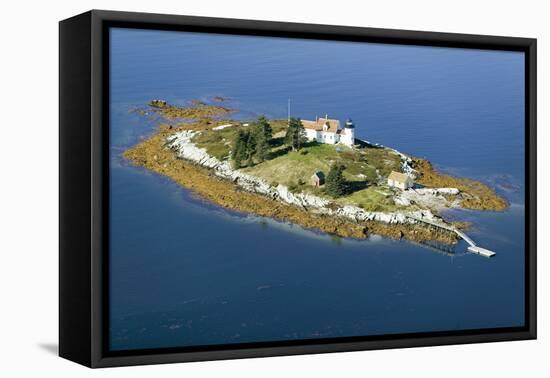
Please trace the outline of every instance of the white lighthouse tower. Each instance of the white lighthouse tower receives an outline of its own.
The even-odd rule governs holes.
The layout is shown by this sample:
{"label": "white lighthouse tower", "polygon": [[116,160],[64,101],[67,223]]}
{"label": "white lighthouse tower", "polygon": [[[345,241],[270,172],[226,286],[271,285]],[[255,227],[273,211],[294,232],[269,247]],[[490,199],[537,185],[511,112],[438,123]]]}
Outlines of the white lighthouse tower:
{"label": "white lighthouse tower", "polygon": [[340,140],[343,143],[347,145],[352,146],[355,144],[355,128],[352,120],[348,118],[345,123],[345,126],[341,133]]}

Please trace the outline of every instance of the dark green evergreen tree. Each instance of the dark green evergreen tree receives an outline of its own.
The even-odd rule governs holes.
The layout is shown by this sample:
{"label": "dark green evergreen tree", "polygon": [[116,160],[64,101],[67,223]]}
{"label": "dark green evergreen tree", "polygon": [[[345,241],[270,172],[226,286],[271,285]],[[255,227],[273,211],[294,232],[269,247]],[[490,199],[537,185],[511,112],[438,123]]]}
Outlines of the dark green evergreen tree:
{"label": "dark green evergreen tree", "polygon": [[233,143],[233,148],[231,152],[231,158],[236,169],[240,168],[244,165],[252,165],[255,159],[258,162],[262,162],[268,157],[270,150],[270,142],[272,138],[272,128],[268,121],[264,116],[260,116],[257,121],[254,122],[248,130],[240,129],[235,136]]}
{"label": "dark green evergreen tree", "polygon": [[242,130],[239,130],[234,139],[233,144],[233,148],[231,152],[231,159],[233,160],[233,164],[236,169],[241,168],[244,160],[246,160],[247,156],[246,150],[247,146],[247,133]]}
{"label": "dark green evergreen tree", "polygon": [[293,151],[299,150],[306,141],[305,132],[303,125],[299,118],[290,118],[289,125],[285,137],[285,144],[291,147]]}
{"label": "dark green evergreen tree", "polygon": [[244,150],[243,155],[247,166],[251,166],[253,163],[253,157],[255,153],[256,149],[256,141],[254,135],[249,131],[245,131],[244,134]]}
{"label": "dark green evergreen tree", "polygon": [[330,169],[325,182],[325,192],[329,195],[335,198],[342,196],[347,192],[346,182],[343,176],[344,166],[339,164],[334,164]]}
{"label": "dark green evergreen tree", "polygon": [[261,115],[255,123],[259,128],[261,128],[265,136],[265,137],[268,141],[272,139],[272,128],[268,120],[265,116]]}
{"label": "dark green evergreen tree", "polygon": [[267,159],[270,151],[270,145],[264,134],[262,132],[258,132],[254,134],[255,144],[254,156],[257,162],[262,162]]}
{"label": "dark green evergreen tree", "polygon": [[261,116],[254,124],[253,127],[254,149],[253,153],[255,158],[257,162],[262,162],[267,159],[270,151],[270,142],[272,138],[272,129],[269,123],[265,117]]}

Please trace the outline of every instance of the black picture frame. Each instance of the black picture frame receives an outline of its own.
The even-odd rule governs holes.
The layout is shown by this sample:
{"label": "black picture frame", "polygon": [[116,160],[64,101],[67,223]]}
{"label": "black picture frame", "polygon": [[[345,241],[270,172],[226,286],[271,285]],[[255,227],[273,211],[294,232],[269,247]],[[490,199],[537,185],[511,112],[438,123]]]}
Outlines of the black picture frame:
{"label": "black picture frame", "polygon": [[[152,14],[93,10],[60,22],[59,78],[59,173],[59,219],[59,355],[89,367],[100,367],[241,358],[395,348],[532,339],[536,338],[536,80],[536,39],[335,26]],[[525,134],[526,138],[525,175],[526,195],[525,244],[525,323],[524,327],[407,334],[402,335],[354,337],[292,341],[145,350],[122,352],[109,352],[107,346],[108,316],[108,255],[109,161],[108,156],[109,132],[109,55],[108,27],[192,31],[197,32],[349,41],[521,51],[525,53]]]}

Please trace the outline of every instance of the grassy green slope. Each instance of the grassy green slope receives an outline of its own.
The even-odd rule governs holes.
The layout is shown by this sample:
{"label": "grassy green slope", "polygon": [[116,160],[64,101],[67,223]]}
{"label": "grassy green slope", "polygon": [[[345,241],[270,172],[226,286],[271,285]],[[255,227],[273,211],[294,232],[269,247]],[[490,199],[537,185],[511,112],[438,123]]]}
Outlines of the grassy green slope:
{"label": "grassy green slope", "polygon": [[[384,148],[362,147],[350,148],[346,146],[310,143],[298,151],[291,151],[282,143],[286,126],[286,120],[271,121],[274,137],[272,142],[271,157],[266,161],[242,168],[243,171],[262,178],[273,185],[281,184],[288,186],[292,190],[312,193],[321,196],[325,196],[323,188],[315,188],[310,185],[310,179],[314,172],[321,171],[327,174],[332,164],[338,163],[345,166],[344,175],[351,188],[351,193],[336,200],[341,204],[350,204],[359,206],[370,211],[391,211],[399,208],[393,203],[391,190],[385,186],[385,179],[392,170],[400,171],[400,157],[393,152]],[[195,137],[194,141],[198,146],[206,149],[208,153],[221,160],[228,159],[234,137],[238,130],[245,126],[237,126],[217,131],[211,130],[205,130]]]}

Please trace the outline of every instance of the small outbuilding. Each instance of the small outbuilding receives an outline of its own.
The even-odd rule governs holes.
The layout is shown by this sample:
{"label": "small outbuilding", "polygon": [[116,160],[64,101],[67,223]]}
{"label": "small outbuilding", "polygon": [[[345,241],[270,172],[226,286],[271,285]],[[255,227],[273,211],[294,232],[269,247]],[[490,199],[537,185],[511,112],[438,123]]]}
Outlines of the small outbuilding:
{"label": "small outbuilding", "polygon": [[320,187],[318,186],[324,185],[325,181],[325,176],[323,172],[321,171],[317,171],[319,172],[315,172],[311,177],[311,185],[315,187]]}
{"label": "small outbuilding", "polygon": [[387,182],[388,186],[398,188],[402,190],[405,190],[410,188],[414,185],[414,181],[413,180],[409,175],[402,173],[394,171],[392,171],[388,177]]}

